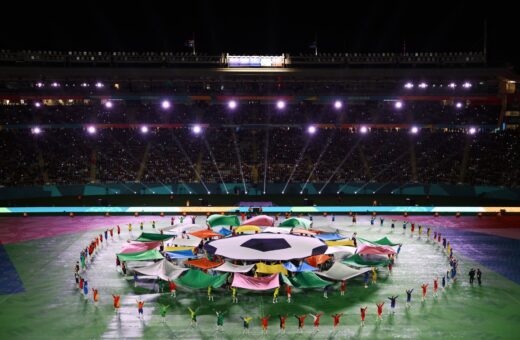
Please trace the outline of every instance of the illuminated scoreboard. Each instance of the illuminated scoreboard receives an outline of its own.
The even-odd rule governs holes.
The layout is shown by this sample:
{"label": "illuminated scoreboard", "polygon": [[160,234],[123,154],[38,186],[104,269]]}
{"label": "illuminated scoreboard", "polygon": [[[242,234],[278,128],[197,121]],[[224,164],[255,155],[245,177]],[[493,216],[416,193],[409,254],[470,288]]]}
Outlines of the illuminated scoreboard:
{"label": "illuminated scoreboard", "polygon": [[227,54],[226,58],[228,67],[242,67],[246,68],[253,67],[285,67],[285,59],[284,55],[278,56],[245,56],[231,55]]}

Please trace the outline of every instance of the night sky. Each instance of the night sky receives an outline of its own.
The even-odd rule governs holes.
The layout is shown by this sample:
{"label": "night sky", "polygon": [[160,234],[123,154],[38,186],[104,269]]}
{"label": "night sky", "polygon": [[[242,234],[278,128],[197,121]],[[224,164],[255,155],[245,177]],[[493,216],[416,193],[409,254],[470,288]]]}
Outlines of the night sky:
{"label": "night sky", "polygon": [[317,33],[319,52],[401,52],[406,41],[406,51],[482,51],[484,42],[484,21],[488,22],[488,53],[491,64],[518,64],[519,53],[514,51],[518,32],[517,13],[508,3],[465,1],[417,1],[413,2],[373,1],[361,1],[362,5],[347,1],[313,1],[146,1],[140,2],[128,1],[106,7],[108,2],[71,2],[61,5],[24,3],[10,4],[11,10],[4,12],[0,21],[0,49],[17,49],[120,51],[160,51],[189,52],[186,42],[194,33],[198,53],[217,54],[223,52],[237,53],[275,54],[286,52],[297,54],[312,52],[311,45]]}

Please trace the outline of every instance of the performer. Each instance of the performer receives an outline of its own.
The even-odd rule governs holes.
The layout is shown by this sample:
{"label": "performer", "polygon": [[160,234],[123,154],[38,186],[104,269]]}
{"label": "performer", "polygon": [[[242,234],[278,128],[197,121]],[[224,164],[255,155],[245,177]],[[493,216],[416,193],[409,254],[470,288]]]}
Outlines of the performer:
{"label": "performer", "polygon": [[195,309],[195,311],[188,307],[188,309],[190,313],[191,322],[190,325],[192,327],[197,327],[197,314]]}
{"label": "performer", "polygon": [[216,330],[221,332],[223,331],[224,317],[224,312],[218,311],[216,311],[217,321],[217,326]]}
{"label": "performer", "polygon": [[120,295],[114,295],[114,294],[112,295],[113,299],[113,304],[116,315],[117,314],[119,313],[120,303]]}
{"label": "performer", "polygon": [[98,289],[92,288],[93,296],[93,301],[95,305],[96,307],[98,303]]}
{"label": "performer", "polygon": [[140,298],[135,301],[137,301],[138,313],[138,318],[142,320],[144,319],[143,313],[144,301],[143,302]]}
{"label": "performer", "polygon": [[170,297],[176,298],[176,285],[174,281],[169,280],[168,282],[169,282]]}
{"label": "performer", "polygon": [[382,316],[383,310],[384,302],[383,302],[379,304],[376,304],[377,308],[378,319],[381,320],[382,320]]}
{"label": "performer", "polygon": [[232,303],[238,303],[237,291],[238,290],[234,287],[231,288],[232,292]]}
{"label": "performer", "polygon": [[342,280],[341,282],[340,289],[340,295],[343,296],[344,296],[346,289],[346,280]]}
{"label": "performer", "polygon": [[409,289],[411,290],[406,290],[407,298],[406,304],[406,308],[410,308],[412,293],[414,289]]}
{"label": "performer", "polygon": [[292,287],[290,285],[286,284],[287,301],[289,304],[291,301]]}
{"label": "performer", "polygon": [[365,319],[366,315],[367,306],[363,307],[365,308],[360,308],[361,318],[361,326],[363,327],[365,323]]}
{"label": "performer", "polygon": [[299,315],[294,315],[298,320],[298,333],[302,333],[303,331],[304,323],[305,319],[307,316],[307,314],[303,314],[305,315],[297,316]]}
{"label": "performer", "polygon": [[340,319],[343,314],[344,313],[338,313],[330,316],[333,318],[333,331],[336,331],[338,324],[339,326]]}
{"label": "performer", "polygon": [[280,333],[285,334],[286,330],[286,320],[288,316],[289,315],[278,315],[279,319]]}
{"label": "performer", "polygon": [[395,313],[396,301],[398,297],[399,296],[391,296],[393,297],[388,297],[389,300],[390,298],[391,303],[391,307],[392,313],[396,314]]}
{"label": "performer", "polygon": [[241,319],[243,320],[243,334],[250,334],[250,328],[249,330],[251,320],[254,318],[250,317],[242,317],[241,315]]}
{"label": "performer", "polygon": [[212,293],[212,287],[213,286],[209,285],[207,291],[208,297],[208,301],[214,301],[214,299]]}
{"label": "performer", "polygon": [[313,333],[315,333],[319,331],[319,327],[320,319],[323,314],[321,311],[320,313],[314,314],[309,314],[313,319],[314,329]]}
{"label": "performer", "polygon": [[428,284],[423,284],[422,286],[421,284],[422,292],[422,301],[424,301],[427,293],[427,290]]}
{"label": "performer", "polygon": [[276,287],[273,293],[273,303],[277,303],[278,302],[277,298],[278,300],[279,291],[279,287]]}
{"label": "performer", "polygon": [[162,318],[162,323],[165,323],[167,310],[169,307],[169,305],[162,305],[161,303],[160,308],[160,314]]}
{"label": "performer", "polygon": [[262,324],[262,328],[264,336],[265,335],[267,334],[268,325],[268,321],[271,316],[269,315],[261,317],[260,317]]}
{"label": "performer", "polygon": [[434,298],[437,298],[438,284],[438,277],[434,279],[434,285],[433,289],[434,295],[433,293]]}

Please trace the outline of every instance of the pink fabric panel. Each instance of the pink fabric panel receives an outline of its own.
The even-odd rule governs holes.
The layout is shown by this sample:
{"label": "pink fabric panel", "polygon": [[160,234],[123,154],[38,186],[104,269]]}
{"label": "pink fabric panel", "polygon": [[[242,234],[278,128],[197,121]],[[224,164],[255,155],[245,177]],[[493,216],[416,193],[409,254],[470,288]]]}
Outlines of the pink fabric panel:
{"label": "pink fabric panel", "polygon": [[250,277],[239,273],[235,273],[233,279],[232,286],[235,287],[247,289],[252,290],[267,290],[276,288],[280,286],[279,281],[278,274],[273,274],[269,276],[263,277]]}

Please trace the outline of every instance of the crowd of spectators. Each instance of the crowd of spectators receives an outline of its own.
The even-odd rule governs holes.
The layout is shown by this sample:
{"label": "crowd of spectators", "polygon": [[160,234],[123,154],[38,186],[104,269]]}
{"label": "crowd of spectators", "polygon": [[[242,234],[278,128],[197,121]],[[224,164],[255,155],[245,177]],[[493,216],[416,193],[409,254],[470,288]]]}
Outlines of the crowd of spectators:
{"label": "crowd of spectators", "polygon": [[99,130],[91,136],[81,129],[66,128],[46,129],[39,135],[32,135],[28,129],[7,129],[0,132],[0,155],[2,162],[0,169],[0,185],[7,186],[46,184],[71,184],[129,182],[156,183],[192,183],[202,181],[206,183],[277,183],[296,182],[323,183],[372,182],[387,183],[461,183],[477,185],[500,185],[518,188],[520,175],[520,133],[516,131],[479,131],[472,136],[465,130],[455,129],[435,130],[423,129],[417,134],[411,134],[408,129],[393,130],[372,129],[365,134],[350,129],[320,128],[313,136],[306,132],[306,125],[295,127],[242,126],[206,128],[197,136],[188,128],[165,129],[152,129],[145,135],[134,129],[119,128]]}

